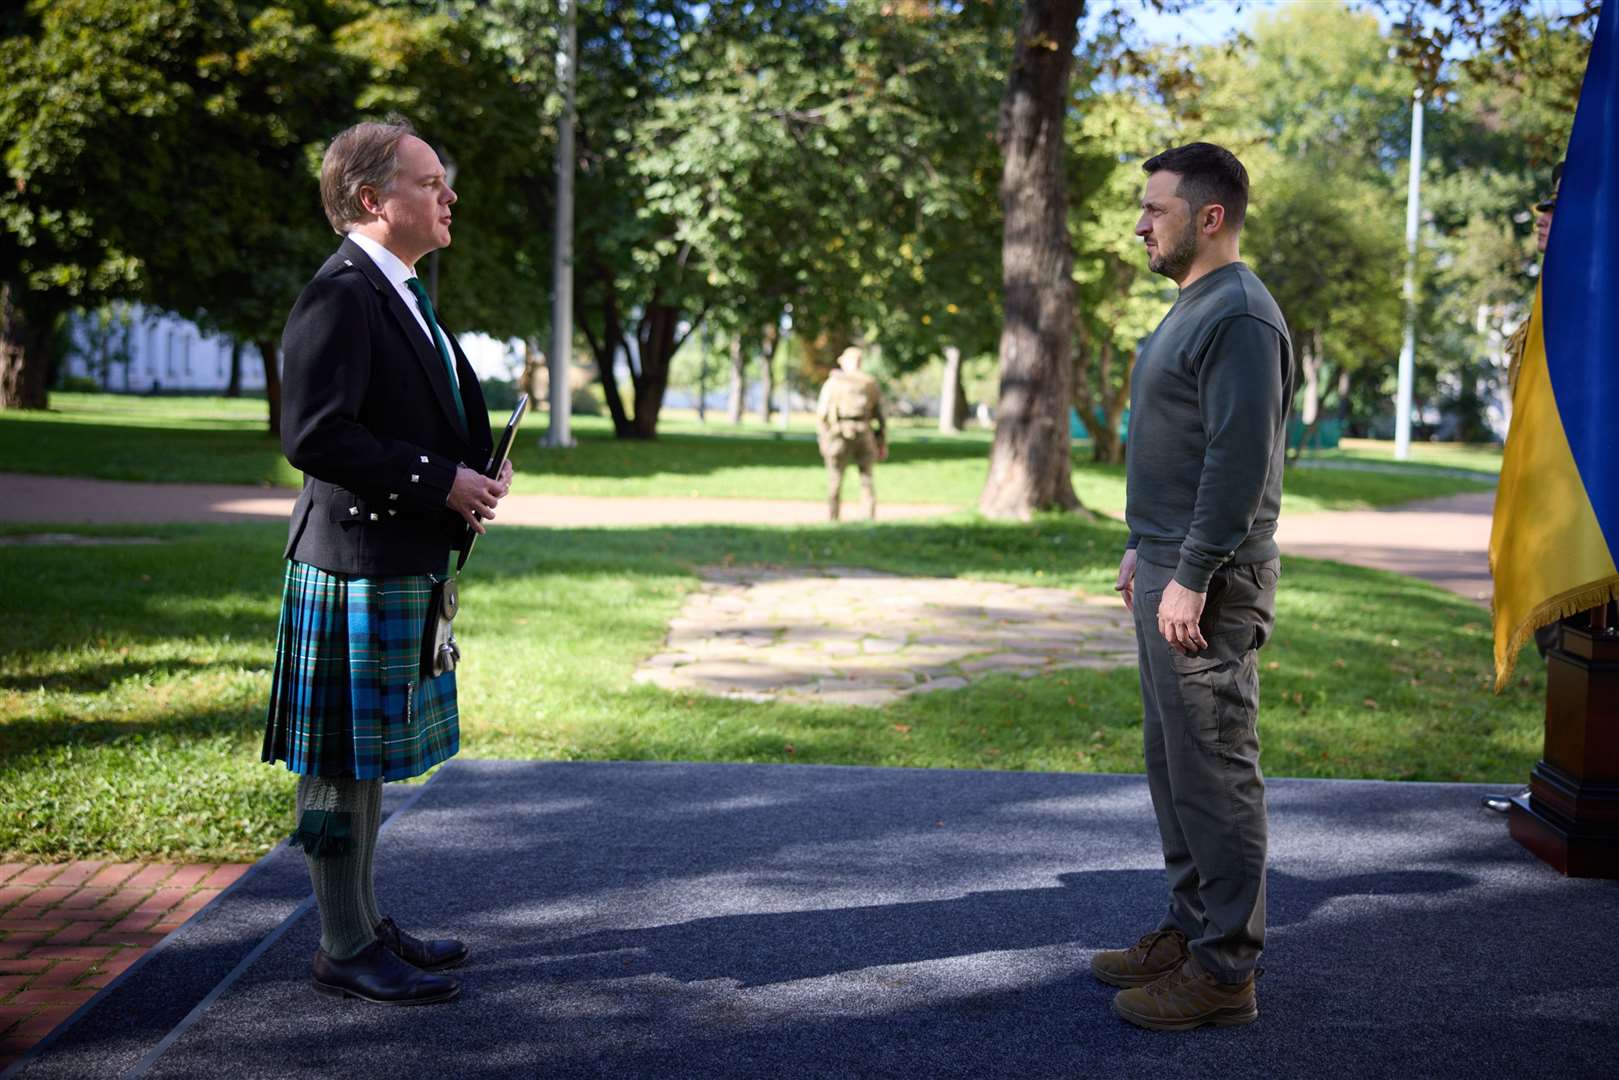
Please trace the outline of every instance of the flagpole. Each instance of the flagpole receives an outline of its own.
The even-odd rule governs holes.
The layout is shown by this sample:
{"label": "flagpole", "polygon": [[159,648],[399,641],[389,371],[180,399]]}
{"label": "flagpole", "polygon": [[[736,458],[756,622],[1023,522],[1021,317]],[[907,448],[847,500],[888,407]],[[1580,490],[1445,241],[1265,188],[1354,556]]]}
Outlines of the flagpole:
{"label": "flagpole", "polygon": [[562,0],[562,36],[557,55],[558,76],[563,89],[563,109],[559,119],[556,158],[556,204],[553,246],[553,335],[549,366],[550,424],[542,445],[553,448],[565,448],[576,445],[570,431],[571,409],[570,375],[573,332],[573,243],[574,122],[577,56],[577,0]]}
{"label": "flagpole", "polygon": [[1395,458],[1405,462],[1410,456],[1411,417],[1413,393],[1416,303],[1416,273],[1420,217],[1420,183],[1423,131],[1422,88],[1413,91],[1406,227],[1407,256],[1403,290],[1405,309],[1403,342],[1398,364],[1395,436]]}

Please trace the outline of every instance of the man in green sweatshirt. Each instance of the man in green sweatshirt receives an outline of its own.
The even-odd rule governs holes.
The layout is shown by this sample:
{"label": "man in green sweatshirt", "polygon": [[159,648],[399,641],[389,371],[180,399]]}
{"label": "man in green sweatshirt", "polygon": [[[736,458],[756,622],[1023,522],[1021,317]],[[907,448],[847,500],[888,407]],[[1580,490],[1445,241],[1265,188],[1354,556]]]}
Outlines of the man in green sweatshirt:
{"label": "man in green sweatshirt", "polygon": [[1091,964],[1098,979],[1123,989],[1113,999],[1118,1016],[1141,1026],[1168,1031],[1257,1019],[1253,978],[1263,945],[1267,824],[1256,727],[1258,696],[1256,653],[1271,633],[1279,560],[1275,534],[1280,498],[1287,413],[1293,387],[1291,344],[1283,316],[1263,284],[1239,258],[1239,240],[1249,194],[1246,170],[1229,150],[1196,142],[1160,153],[1143,164],[1148,177],[1135,233],[1143,239],[1150,269],[1175,281],[1181,292],[1172,308],[1139,350],[1132,382],[1126,513],[1130,534],[1116,584],[1134,615],[1143,701],[1145,762],[1168,875],[1169,905],[1158,927],[1128,949],[1099,953]]}

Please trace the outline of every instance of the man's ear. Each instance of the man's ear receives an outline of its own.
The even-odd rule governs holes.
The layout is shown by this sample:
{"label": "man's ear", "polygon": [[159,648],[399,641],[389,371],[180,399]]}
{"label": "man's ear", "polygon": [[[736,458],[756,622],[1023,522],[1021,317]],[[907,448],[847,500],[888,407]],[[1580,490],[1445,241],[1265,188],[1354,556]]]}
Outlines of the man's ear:
{"label": "man's ear", "polygon": [[380,216],[382,202],[379,191],[367,185],[362,185],[357,192],[362,207],[369,213],[375,216]]}
{"label": "man's ear", "polygon": [[1224,225],[1226,213],[1223,205],[1212,203],[1205,206],[1199,211],[1201,231],[1206,235],[1212,236],[1220,232]]}

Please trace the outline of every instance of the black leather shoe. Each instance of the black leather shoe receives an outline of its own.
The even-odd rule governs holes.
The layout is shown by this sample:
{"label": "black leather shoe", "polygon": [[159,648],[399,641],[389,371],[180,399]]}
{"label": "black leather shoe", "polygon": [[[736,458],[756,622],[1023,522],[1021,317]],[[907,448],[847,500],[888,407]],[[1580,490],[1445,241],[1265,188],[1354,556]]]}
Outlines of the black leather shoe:
{"label": "black leather shoe", "polygon": [[459,985],[450,978],[421,971],[397,957],[378,940],[352,958],[337,961],[318,949],[314,956],[312,984],[318,992],[337,997],[352,997],[376,1004],[397,1005],[418,1005],[448,1001],[459,993]]}
{"label": "black leather shoe", "polygon": [[468,948],[463,942],[453,939],[435,939],[424,941],[401,931],[390,917],[384,917],[376,929],[378,939],[389,952],[417,968],[426,971],[442,970],[457,967],[468,957]]}

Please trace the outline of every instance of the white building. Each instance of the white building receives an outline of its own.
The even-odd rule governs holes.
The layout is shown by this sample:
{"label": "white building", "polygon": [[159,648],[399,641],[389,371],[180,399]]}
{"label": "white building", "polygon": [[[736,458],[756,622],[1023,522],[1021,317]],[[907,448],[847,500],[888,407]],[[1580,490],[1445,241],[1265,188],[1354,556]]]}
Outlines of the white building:
{"label": "white building", "polygon": [[[108,391],[135,393],[160,392],[221,393],[230,385],[232,342],[227,336],[206,334],[194,324],[169,313],[134,305],[118,304],[97,312],[76,314],[70,322],[70,349],[63,368],[66,376],[92,380]],[[457,337],[479,377],[510,379],[522,369],[521,342],[502,343],[483,334],[464,334]],[[262,393],[265,387],[264,369],[257,343],[241,342],[241,392]]]}
{"label": "white building", "polygon": [[[70,348],[65,365],[65,375],[93,380],[109,391],[140,393],[153,391],[222,392],[230,382],[232,342],[222,335],[207,335],[194,324],[173,315],[135,305],[117,304],[100,311],[75,315],[70,322]],[[262,392],[266,383],[257,347],[245,342],[241,349],[242,391]]]}

